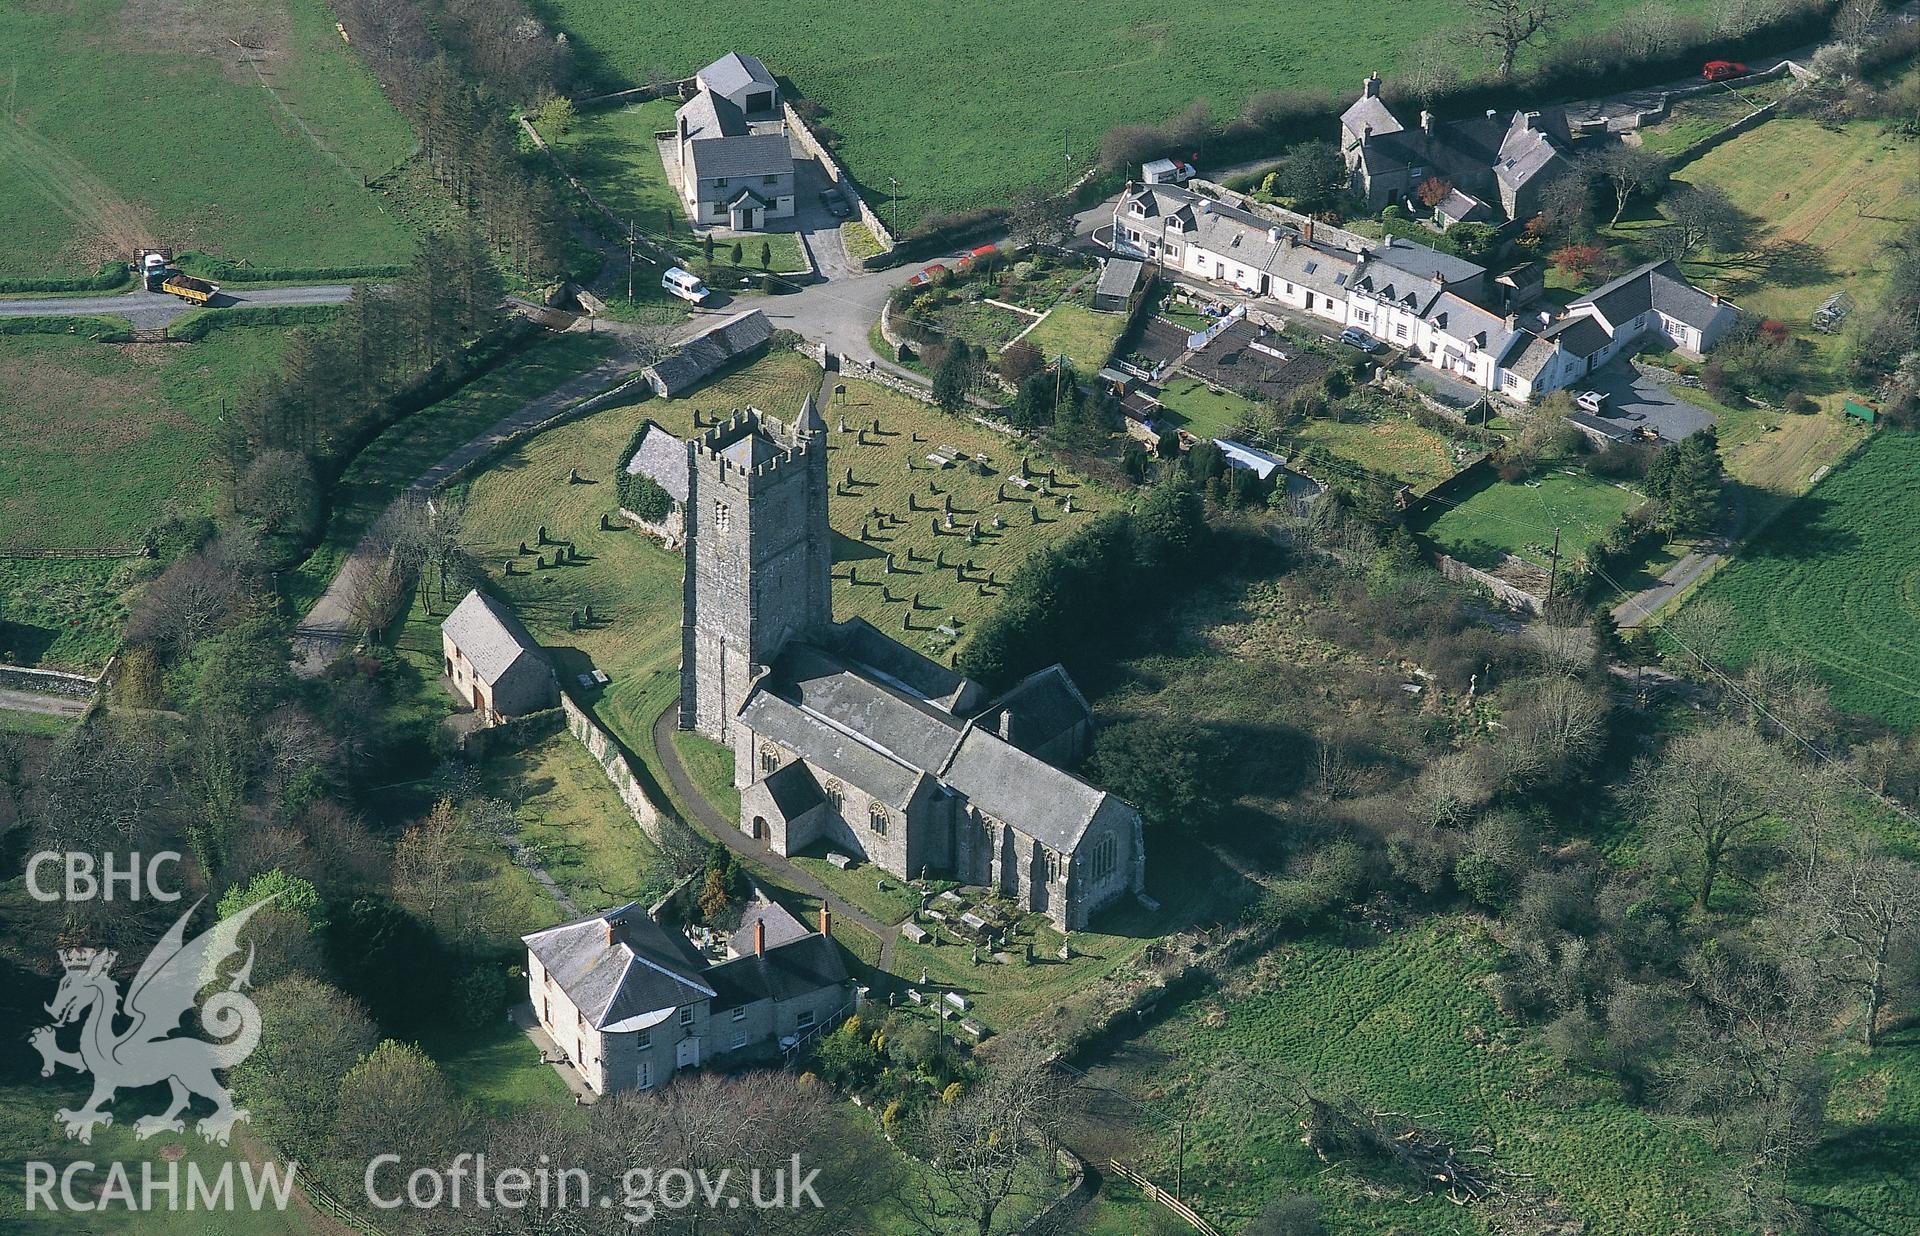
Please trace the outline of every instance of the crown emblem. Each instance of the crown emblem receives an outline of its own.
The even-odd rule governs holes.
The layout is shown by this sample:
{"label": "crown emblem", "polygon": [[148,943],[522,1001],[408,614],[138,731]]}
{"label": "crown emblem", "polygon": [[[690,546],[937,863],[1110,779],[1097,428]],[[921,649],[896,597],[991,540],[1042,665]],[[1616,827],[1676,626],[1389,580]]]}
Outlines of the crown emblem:
{"label": "crown emblem", "polygon": [[93,947],[78,947],[76,948],[62,948],[57,950],[59,960],[64,968],[69,971],[86,970],[101,953],[100,949]]}

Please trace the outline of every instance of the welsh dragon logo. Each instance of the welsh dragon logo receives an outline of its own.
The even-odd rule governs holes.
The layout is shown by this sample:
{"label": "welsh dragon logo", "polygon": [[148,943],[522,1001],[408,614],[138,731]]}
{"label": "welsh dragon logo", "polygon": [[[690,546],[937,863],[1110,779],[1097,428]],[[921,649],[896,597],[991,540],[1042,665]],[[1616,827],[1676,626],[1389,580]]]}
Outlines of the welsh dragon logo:
{"label": "welsh dragon logo", "polygon": [[[260,1041],[261,1019],[256,1005],[240,990],[249,985],[254,956],[250,945],[245,963],[198,1007],[199,1025],[218,1042],[174,1033],[204,987],[223,981],[220,968],[239,952],[238,935],[249,918],[269,902],[268,897],[184,943],[186,924],[201,902],[189,907],[151,952],[128,987],[123,1006],[119,984],[110,974],[117,953],[85,947],[58,951],[65,972],[52,1002],[44,1007],[55,1021],[34,1031],[28,1040],[43,1058],[42,1076],[51,1076],[59,1064],[93,1076],[93,1093],[83,1108],[55,1113],[69,1137],[90,1145],[94,1127],[112,1124],[113,1114],[103,1109],[121,1087],[138,1088],[165,1081],[170,1089],[170,1105],[163,1114],[144,1116],[133,1125],[139,1139],[163,1132],[185,1132],[180,1115],[195,1094],[214,1101],[217,1110],[197,1123],[196,1129],[207,1141],[227,1145],[232,1124],[250,1117],[246,1109],[235,1109],[230,1092],[215,1078],[215,1072],[243,1061]],[[61,1049],[58,1030],[83,1018],[77,1053]]]}

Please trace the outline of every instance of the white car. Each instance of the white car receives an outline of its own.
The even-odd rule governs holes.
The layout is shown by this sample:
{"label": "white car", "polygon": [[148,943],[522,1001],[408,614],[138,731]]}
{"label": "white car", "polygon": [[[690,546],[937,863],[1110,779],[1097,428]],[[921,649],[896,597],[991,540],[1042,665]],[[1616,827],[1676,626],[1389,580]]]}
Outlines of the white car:
{"label": "white car", "polygon": [[1575,398],[1576,405],[1582,410],[1596,416],[1606,415],[1604,410],[1608,395],[1603,392],[1590,390],[1581,393]]}
{"label": "white car", "polygon": [[709,294],[701,280],[690,272],[678,267],[668,268],[662,277],[661,284],[662,288],[672,294],[695,304],[702,302]]}

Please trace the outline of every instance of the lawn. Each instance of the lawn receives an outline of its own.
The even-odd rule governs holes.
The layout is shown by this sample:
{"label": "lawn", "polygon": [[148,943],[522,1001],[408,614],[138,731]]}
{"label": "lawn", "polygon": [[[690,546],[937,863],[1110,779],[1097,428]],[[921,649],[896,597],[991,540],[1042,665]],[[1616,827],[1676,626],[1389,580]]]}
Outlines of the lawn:
{"label": "lawn", "polygon": [[283,578],[283,589],[294,607],[303,613],[324,591],[342,561],[386,507],[433,464],[534,399],[592,368],[618,345],[611,337],[570,334],[536,343],[495,370],[443,400],[402,419],[362,450],[333,489],[330,519],[322,543],[298,569]]}
{"label": "lawn", "polygon": [[1729,608],[1737,619],[1724,659],[1738,666],[1765,647],[1809,660],[1830,684],[1834,704],[1844,710],[1871,715],[1906,730],[1920,724],[1920,515],[1910,498],[1920,479],[1920,436],[1883,431],[1786,509],[1695,594],[1694,604],[1709,598]]}
{"label": "lawn", "polygon": [[[1200,98],[1220,117],[1234,116],[1251,93],[1277,86],[1354,94],[1370,69],[1392,78],[1399,57],[1438,29],[1460,21],[1457,7],[1439,0],[1419,0],[1383,23],[1376,11],[1358,6],[1217,4],[1172,10],[1140,0],[1091,0],[1073,7],[1070,21],[1052,0],[1014,0],[852,11],[761,2],[694,12],[665,0],[552,0],[542,8],[572,40],[581,64],[596,84],[610,90],[650,80],[656,70],[688,75],[730,48],[754,53],[825,111],[825,123],[844,136],[838,154],[889,222],[890,178],[898,180],[902,227],[943,211],[1005,203],[1023,186],[1057,188],[1073,173],[1092,165],[1101,134],[1120,122],[1161,122]],[[1568,35],[1617,21],[1615,10],[1595,9],[1567,26]],[[1705,5],[1689,0],[1680,9],[1697,12]]]}
{"label": "lawn", "polygon": [[131,585],[126,574],[133,559],[32,559],[0,558],[0,662],[98,674],[118,646],[127,615],[125,595]]}
{"label": "lawn", "polygon": [[[700,240],[690,229],[684,206],[668,179],[653,134],[675,128],[676,100],[666,99],[614,108],[592,109],[580,112],[572,129],[549,143],[569,170],[587,184],[598,200],[623,219],[630,219],[639,233],[679,253],[688,263],[704,255]],[[740,234],[743,267],[750,273],[761,271],[760,254],[763,242],[771,248],[772,271],[804,270],[805,262],[797,236],[790,232]],[[716,241],[715,259],[727,262],[736,236]]]}
{"label": "lawn", "polygon": [[1730,84],[1721,89],[1683,98],[1672,105],[1665,121],[1639,131],[1643,147],[1669,157],[1727,127],[1762,107],[1784,97],[1797,87],[1797,81],[1790,74],[1773,80],[1742,85]]}
{"label": "lawn", "polygon": [[277,369],[290,332],[282,326],[225,326],[185,345],[98,343],[71,335],[0,335],[0,550],[134,547],[168,506],[207,509],[217,484],[211,464],[221,412],[248,383]]}
{"label": "lawn", "polygon": [[1025,337],[1025,341],[1039,350],[1050,361],[1064,353],[1080,373],[1090,375],[1108,363],[1115,345],[1127,322],[1126,314],[1096,313],[1078,298],[1057,303]]}
{"label": "lawn", "polygon": [[1642,504],[1645,496],[1607,480],[1592,477],[1565,461],[1548,463],[1530,480],[1514,483],[1503,482],[1488,467],[1481,484],[1448,496],[1448,501],[1429,503],[1429,512],[1413,526],[1447,554],[1485,570],[1497,567],[1506,553],[1547,568],[1558,528],[1561,561],[1572,561],[1584,555],[1624,513]]}
{"label": "lawn", "polygon": [[1311,418],[1290,429],[1281,453],[1291,456],[1317,447],[1336,459],[1379,474],[1391,476],[1421,493],[1453,475],[1464,461],[1464,447],[1457,449],[1451,440],[1405,416],[1346,411],[1338,418]]}
{"label": "lawn", "polygon": [[[1187,1198],[1202,1215],[1229,1229],[1274,1197],[1310,1192],[1321,1201],[1328,1230],[1343,1233],[1482,1233],[1494,1223],[1487,1208],[1457,1208],[1438,1193],[1408,1203],[1397,1189],[1371,1197],[1346,1163],[1323,1163],[1301,1142],[1298,1115],[1285,1101],[1288,1077],[1298,1077],[1322,1097],[1344,1092],[1373,1109],[1409,1114],[1464,1144],[1489,1146],[1496,1165],[1518,1174],[1526,1195],[1554,1199],[1589,1230],[1649,1235],[1717,1230],[1719,1198],[1707,1188],[1712,1156],[1699,1132],[1627,1105],[1609,1082],[1562,1071],[1499,1014],[1477,981],[1489,971],[1489,947],[1465,920],[1444,919],[1390,935],[1358,934],[1351,942],[1311,939],[1288,944],[1237,969],[1228,988],[1180,1007],[1090,1066],[1089,1094],[1103,1088],[1141,1105],[1100,1103],[1103,1133],[1132,1139],[1139,1168],[1164,1185],[1172,1184],[1178,1119],[1193,1100],[1183,1173]],[[1248,1081],[1201,1084],[1218,1065],[1249,1070]]]}
{"label": "lawn", "polygon": [[1178,377],[1167,383],[1159,397],[1166,408],[1175,414],[1170,423],[1204,440],[1232,436],[1234,426],[1258,409],[1252,402],[1239,395],[1216,390],[1196,378]]}
{"label": "lawn", "polygon": [[56,739],[73,729],[77,723],[76,718],[0,708],[0,732],[15,734],[33,738]]}
{"label": "lawn", "polygon": [[621,801],[600,765],[580,742],[564,730],[529,748],[496,756],[486,765],[490,792],[500,794],[516,806],[516,830],[528,858],[546,870],[583,912],[607,908],[628,900],[653,901],[672,883],[658,871],[659,851]]}
{"label": "lawn", "polygon": [[[363,183],[409,156],[414,134],[333,27],[334,15],[320,0],[233,0],[217,5],[166,6],[149,0],[75,0],[64,5],[0,5],[0,43],[8,47],[8,119],[0,122],[0,277],[68,278],[92,274],[104,260],[128,261],[137,245],[157,244],[265,267],[341,270],[405,262],[415,244],[410,230]],[[262,69],[281,100],[276,103],[234,41],[263,50]]]}

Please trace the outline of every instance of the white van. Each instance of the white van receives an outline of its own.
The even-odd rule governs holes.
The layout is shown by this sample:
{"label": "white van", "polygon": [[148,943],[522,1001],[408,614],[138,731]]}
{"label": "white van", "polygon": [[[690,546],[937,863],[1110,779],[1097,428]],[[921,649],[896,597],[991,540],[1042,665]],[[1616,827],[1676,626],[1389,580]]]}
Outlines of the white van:
{"label": "white van", "polygon": [[681,268],[675,267],[667,270],[662,277],[661,286],[671,294],[697,304],[707,297],[708,291],[698,277]]}

